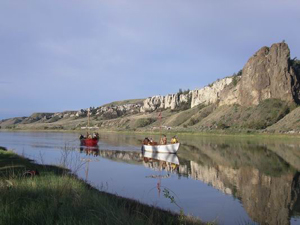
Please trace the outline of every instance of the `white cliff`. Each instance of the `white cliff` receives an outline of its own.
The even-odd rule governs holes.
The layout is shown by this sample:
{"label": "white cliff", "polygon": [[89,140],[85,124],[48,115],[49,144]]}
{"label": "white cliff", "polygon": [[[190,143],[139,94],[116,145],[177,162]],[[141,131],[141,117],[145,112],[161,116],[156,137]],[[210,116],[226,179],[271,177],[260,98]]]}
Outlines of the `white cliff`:
{"label": "white cliff", "polygon": [[[189,103],[191,98],[191,104],[188,108],[192,108],[200,104],[204,104],[206,105],[210,104],[215,103],[221,100],[221,93],[228,85],[232,83],[234,77],[228,77],[223,79],[222,79],[215,82],[211,85],[206,86],[200,89],[193,90],[188,93],[176,94],[169,94],[165,96],[161,96],[159,95],[147,98],[144,101],[140,111],[143,112],[150,112],[159,109],[174,109],[178,107],[184,103]],[[223,103],[224,105],[224,100]]]}
{"label": "white cliff", "polygon": [[220,94],[224,89],[224,88],[232,82],[233,78],[232,77],[228,77],[223,79],[222,79],[215,82],[211,85],[203,87],[203,88],[192,91],[191,92],[192,96],[191,107],[192,108],[198,105],[203,104],[207,105],[210,104],[215,103],[220,100]]}
{"label": "white cliff", "polygon": [[189,101],[189,97],[190,93],[184,94],[180,94],[176,93],[178,94],[169,94],[165,96],[161,96],[159,95],[151,97],[148,98],[144,100],[143,105],[140,110],[142,112],[146,112],[153,111],[159,109],[166,109],[171,108],[169,109],[174,109],[179,106],[183,103],[187,103]]}

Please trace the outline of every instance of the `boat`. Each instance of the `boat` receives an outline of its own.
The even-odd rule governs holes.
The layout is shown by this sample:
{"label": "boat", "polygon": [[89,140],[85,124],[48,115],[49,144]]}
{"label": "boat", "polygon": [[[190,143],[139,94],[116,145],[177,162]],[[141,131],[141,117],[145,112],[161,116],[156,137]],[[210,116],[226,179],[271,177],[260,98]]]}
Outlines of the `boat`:
{"label": "boat", "polygon": [[97,138],[84,138],[80,139],[81,144],[82,146],[93,147],[98,145],[99,138],[95,137]]}
{"label": "boat", "polygon": [[88,129],[86,136],[80,135],[79,140],[80,138],[80,143],[82,146],[93,147],[98,145],[99,137],[98,133],[94,134],[93,135],[89,134],[89,130],[92,128],[88,125],[90,125],[90,109],[88,109],[88,114],[87,112],[88,118],[88,123],[86,129]]}
{"label": "boat", "polygon": [[145,151],[151,152],[166,153],[176,154],[177,150],[178,151],[180,144],[181,143],[173,143],[175,144],[158,145],[142,145],[142,150]]}

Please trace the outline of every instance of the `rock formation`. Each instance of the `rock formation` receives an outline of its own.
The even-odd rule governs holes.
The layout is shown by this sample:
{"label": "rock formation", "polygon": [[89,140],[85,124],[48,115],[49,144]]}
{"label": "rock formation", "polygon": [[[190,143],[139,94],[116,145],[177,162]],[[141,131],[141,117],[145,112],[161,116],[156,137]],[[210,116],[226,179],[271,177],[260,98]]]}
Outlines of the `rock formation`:
{"label": "rock formation", "polygon": [[200,104],[204,104],[206,105],[218,102],[220,99],[220,94],[224,89],[224,88],[232,82],[233,78],[234,77],[229,77],[222,79],[215,82],[213,84],[197,90],[191,91],[192,96],[191,107],[192,108]]}
{"label": "rock formation", "polygon": [[251,57],[243,68],[241,76],[233,76],[218,80],[212,84],[196,90],[190,91],[188,95],[171,94],[166,96],[156,96],[150,97],[145,100],[141,109],[141,112],[152,111],[159,109],[164,109],[169,108],[174,109],[179,106],[182,102],[188,102],[188,98],[191,97],[191,108],[204,103],[205,105],[217,103],[220,105],[226,105],[239,104],[245,106],[256,105],[265,99],[274,98],[289,102],[295,102],[299,103],[300,99],[300,72],[295,69],[292,65],[292,61],[290,58],[290,51],[288,45],[285,43],[276,43],[270,47],[264,47],[259,50]]}
{"label": "rock formation", "polygon": [[279,99],[290,102],[299,101],[299,79],[293,67],[291,67],[290,52],[288,45],[285,43],[278,43],[273,45],[269,48],[265,46],[255,53],[248,61],[244,67],[241,79],[239,83],[237,101],[238,104],[247,106],[255,104],[255,105],[259,104],[263,100],[273,98]]}
{"label": "rock formation", "polygon": [[174,109],[184,103],[188,103],[190,95],[190,93],[184,94],[180,94],[176,93],[178,94],[171,94],[164,96],[157,95],[157,96],[150,97],[144,100],[143,105],[140,110],[142,112],[146,112],[153,111],[159,109],[168,109],[166,108]]}

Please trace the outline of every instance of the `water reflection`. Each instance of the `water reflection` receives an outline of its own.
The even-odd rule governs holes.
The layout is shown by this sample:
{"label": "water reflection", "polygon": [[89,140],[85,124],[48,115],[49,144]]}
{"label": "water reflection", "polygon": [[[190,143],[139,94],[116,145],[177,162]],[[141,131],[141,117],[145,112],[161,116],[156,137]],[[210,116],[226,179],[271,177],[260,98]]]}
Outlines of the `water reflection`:
{"label": "water reflection", "polygon": [[172,188],[180,200],[185,213],[197,216],[206,221],[212,221],[218,217],[220,224],[242,224],[256,222],[260,224],[295,224],[300,222],[300,177],[300,140],[250,139],[227,138],[221,137],[181,136],[180,139],[182,144],[177,155],[165,155],[140,152],[140,143],[144,139],[144,135],[128,134],[100,134],[99,146],[93,148],[79,147],[77,134],[61,133],[10,133],[0,132],[0,144],[16,150],[20,154],[24,153],[34,159],[39,160],[41,151],[47,164],[56,164],[62,153],[67,150],[73,161],[82,166],[78,173],[79,177],[84,178],[96,187],[108,182],[107,191],[118,194],[125,197],[134,198],[143,202],[176,211],[164,197],[158,198],[156,192],[149,192],[149,189],[157,190],[159,197],[162,187]]}
{"label": "water reflection", "polygon": [[[292,158],[289,151],[283,154],[284,158],[277,154],[278,150],[273,145],[271,150],[269,147],[242,143],[237,144],[204,142],[199,145],[199,142],[194,143],[190,142],[188,144],[183,144],[178,156],[173,154],[169,154],[131,151],[122,151],[91,149],[81,149],[86,155],[99,156],[116,161],[133,164],[139,164],[156,171],[166,171],[168,174],[146,176],[146,178],[152,178],[157,179],[157,186],[158,194],[160,195],[162,179],[170,178],[170,173],[195,179],[203,182],[228,195],[231,195],[240,200],[251,219],[260,224],[290,224],[291,217],[300,215],[300,187],[299,172],[286,161]],[[298,160],[294,158],[293,161]]]}
{"label": "water reflection", "polygon": [[[244,143],[220,143],[202,142],[201,145],[189,143],[189,145],[183,145],[185,151],[181,151],[181,156],[190,162],[190,169],[189,174],[192,178],[200,180],[211,185],[224,193],[232,195],[240,200],[248,214],[253,220],[261,224],[290,224],[290,218],[294,215],[299,214],[299,172],[286,161],[291,160],[300,160],[297,156],[299,152],[291,151],[287,145],[281,150],[277,148],[283,145],[275,146],[277,145],[260,146]],[[281,152],[280,156],[275,153]],[[285,158],[280,157],[285,155]]]}
{"label": "water reflection", "polygon": [[95,156],[93,157],[99,156],[99,146],[97,145],[95,146],[80,146],[79,151],[80,149],[80,153],[84,153],[88,156],[93,155],[91,156]]}
{"label": "water reflection", "polygon": [[[161,153],[153,152],[147,152],[147,151],[141,153],[141,157],[143,157],[143,165],[146,167],[156,170],[162,171],[164,170],[168,172],[179,172],[177,170],[179,167],[179,160],[176,154]],[[170,174],[168,173],[166,175],[160,174],[149,175],[145,177],[148,178],[157,179],[156,190],[157,188],[158,193],[158,197],[160,197],[162,184],[162,179],[170,178]]]}

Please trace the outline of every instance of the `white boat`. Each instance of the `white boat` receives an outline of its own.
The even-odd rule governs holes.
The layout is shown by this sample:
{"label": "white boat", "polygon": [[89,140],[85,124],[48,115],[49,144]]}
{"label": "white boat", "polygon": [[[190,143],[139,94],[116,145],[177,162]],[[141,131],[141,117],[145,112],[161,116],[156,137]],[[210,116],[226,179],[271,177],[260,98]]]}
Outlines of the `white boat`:
{"label": "white boat", "polygon": [[144,145],[142,146],[142,150],[152,152],[167,153],[171,153],[175,154],[178,150],[180,145],[180,143],[176,143],[174,144],[158,145]]}

